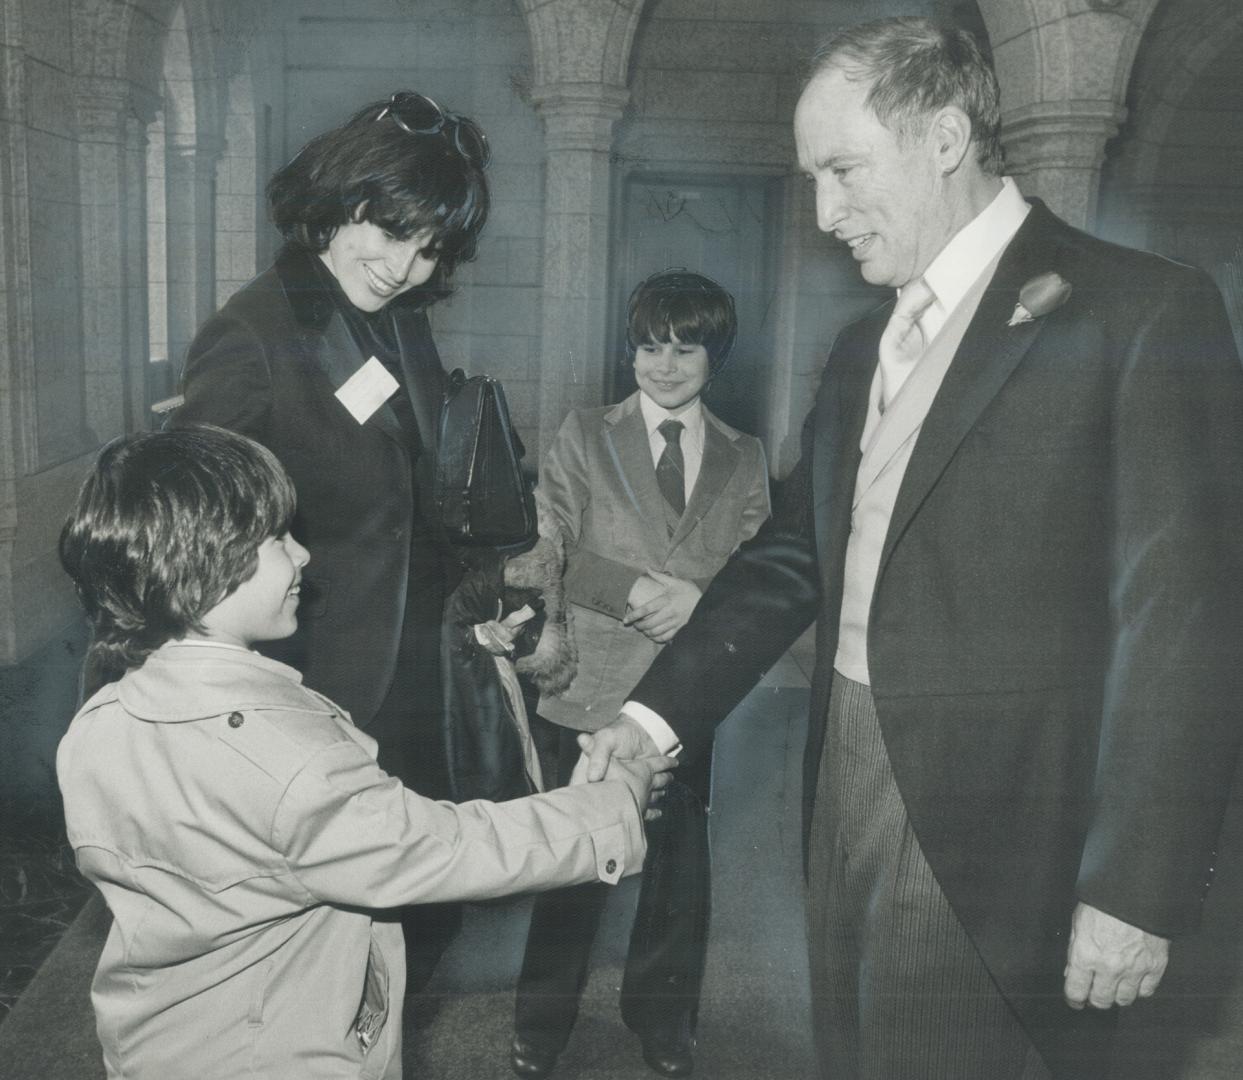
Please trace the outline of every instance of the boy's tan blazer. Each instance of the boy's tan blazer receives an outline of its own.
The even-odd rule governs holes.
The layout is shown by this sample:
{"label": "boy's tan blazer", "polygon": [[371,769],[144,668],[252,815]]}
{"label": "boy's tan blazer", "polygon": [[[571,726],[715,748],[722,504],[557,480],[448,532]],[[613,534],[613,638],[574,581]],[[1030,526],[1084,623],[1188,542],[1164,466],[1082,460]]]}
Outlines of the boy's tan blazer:
{"label": "boy's tan blazer", "polygon": [[769,513],[768,474],[761,442],[726,425],[704,407],[704,444],[701,468],[686,510],[672,536],[667,532],[665,503],[657,485],[649,440],[636,392],[615,406],[572,411],[564,421],[542,465],[536,496],[554,513],[564,535],[567,559],[566,584],[578,654],[578,674],[565,694],[541,700],[540,714],[558,724],[581,730],[595,730],[615,717],[628,692],[662,647],[622,622],[631,585],[650,567],[696,583],[702,590],[741,542],[753,536]]}

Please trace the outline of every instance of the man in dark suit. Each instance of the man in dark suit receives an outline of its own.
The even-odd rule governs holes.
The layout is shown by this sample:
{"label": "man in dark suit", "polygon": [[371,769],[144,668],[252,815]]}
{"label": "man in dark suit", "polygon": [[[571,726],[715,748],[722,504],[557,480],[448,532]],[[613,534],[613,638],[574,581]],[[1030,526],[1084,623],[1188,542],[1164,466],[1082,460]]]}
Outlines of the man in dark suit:
{"label": "man in dark suit", "polygon": [[1114,1006],[1155,992],[1172,939],[1196,927],[1238,750],[1243,598],[1243,375],[1219,294],[1205,274],[1155,256],[1109,245],[1068,226],[1001,176],[997,80],[970,36],[913,18],[849,27],[822,46],[795,113],[799,164],[815,186],[819,227],[847,243],[866,280],[898,289],[894,300],[840,333],[804,431],[802,458],[771,521],[719,572],[687,625],[656,660],[613,725],[582,741],[593,778],[608,755],[679,742],[692,759],[739,698],[814,619],[819,627],[805,772],[812,991],[822,1069],[835,1080],[1098,1078],[1106,1074]]}

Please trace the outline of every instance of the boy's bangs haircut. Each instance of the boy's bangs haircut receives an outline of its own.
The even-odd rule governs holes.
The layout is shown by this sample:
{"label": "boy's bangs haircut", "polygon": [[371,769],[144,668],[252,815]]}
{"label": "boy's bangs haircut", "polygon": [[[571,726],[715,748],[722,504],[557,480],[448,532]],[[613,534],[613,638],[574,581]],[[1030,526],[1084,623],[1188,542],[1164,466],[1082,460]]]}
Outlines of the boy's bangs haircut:
{"label": "boy's bangs haircut", "polygon": [[199,628],[201,617],[255,573],[259,545],[288,531],[295,512],[295,490],[271,451],[241,435],[203,423],[165,432],[145,433],[113,441],[102,450],[61,533],[59,552],[93,627],[95,662],[113,677],[141,664],[150,652]]}
{"label": "boy's bangs haircut", "polygon": [[641,345],[649,343],[667,343],[675,338],[683,344],[702,345],[708,353],[710,374],[715,375],[725,363],[736,339],[737,323],[733,297],[721,285],[706,276],[683,270],[665,270],[644,280],[633,290],[628,303],[627,340],[631,354]]}
{"label": "boy's bangs haircut", "polygon": [[293,159],[274,174],[266,187],[271,218],[285,239],[315,254],[325,251],[337,229],[350,222],[369,222],[403,240],[429,229],[432,235],[428,248],[439,259],[430,281],[398,298],[401,303],[427,304],[450,294],[449,281],[458,265],[475,257],[479,236],[487,219],[491,200],[485,175],[440,134],[414,135],[383,118],[376,120],[389,103],[380,101],[364,107],[347,123],[313,138]]}

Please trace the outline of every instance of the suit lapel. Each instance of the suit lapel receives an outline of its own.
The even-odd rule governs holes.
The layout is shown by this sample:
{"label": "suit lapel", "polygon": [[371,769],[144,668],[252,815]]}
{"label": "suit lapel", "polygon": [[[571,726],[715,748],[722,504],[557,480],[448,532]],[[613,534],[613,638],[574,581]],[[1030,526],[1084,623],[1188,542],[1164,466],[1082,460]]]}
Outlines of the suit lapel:
{"label": "suit lapel", "polygon": [[683,541],[694,526],[714,504],[737,468],[740,452],[731,439],[716,427],[712,417],[705,408],[703,414],[704,435],[703,454],[699,472],[691,497],[670,541],[671,550]]}
{"label": "suit lapel", "polygon": [[[363,365],[368,358],[363,356],[342,315],[334,311],[325,329],[312,344],[315,362],[328,378],[335,390],[339,390]],[[389,404],[384,403],[361,426],[374,425],[392,438],[403,443],[405,440],[395,414]]]}
{"label": "suit lapel", "polygon": [[399,311],[393,313],[393,318],[408,395],[410,399],[424,450],[434,452],[437,445],[443,392],[441,364],[430,335],[430,328],[425,318],[415,312]]}
{"label": "suit lapel", "polygon": [[895,503],[882,555],[881,571],[894,547],[963,440],[1039,335],[1042,323],[1039,319],[1012,327],[1007,325],[1017,302],[1019,288],[1035,274],[1056,268],[1052,216],[1042,205],[1036,204],[1004,253],[968,327],[925,420]]}
{"label": "suit lapel", "polygon": [[628,498],[641,519],[650,522],[663,522],[665,518],[665,503],[656,481],[649,441],[636,393],[609,413],[606,417],[604,436],[610,456]]}
{"label": "suit lapel", "polygon": [[[308,360],[326,376],[336,392],[363,366],[367,358],[363,356],[341,313],[319,277],[312,261],[317,256],[288,245],[277,256],[276,269],[292,311],[303,333],[303,340]],[[390,406],[384,403],[365,423],[374,425],[397,441],[405,442],[400,426]]]}

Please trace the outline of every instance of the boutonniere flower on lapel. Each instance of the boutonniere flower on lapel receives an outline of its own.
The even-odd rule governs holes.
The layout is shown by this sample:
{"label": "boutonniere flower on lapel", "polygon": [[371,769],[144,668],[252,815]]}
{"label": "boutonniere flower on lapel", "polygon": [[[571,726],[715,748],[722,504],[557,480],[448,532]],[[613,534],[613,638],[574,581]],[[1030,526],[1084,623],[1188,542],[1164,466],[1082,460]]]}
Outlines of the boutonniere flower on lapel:
{"label": "boutonniere flower on lapel", "polygon": [[1011,327],[1032,321],[1057,309],[1070,297],[1072,290],[1071,284],[1055,272],[1050,271],[1039,274],[1027,281],[1019,291],[1019,300],[1007,324]]}

